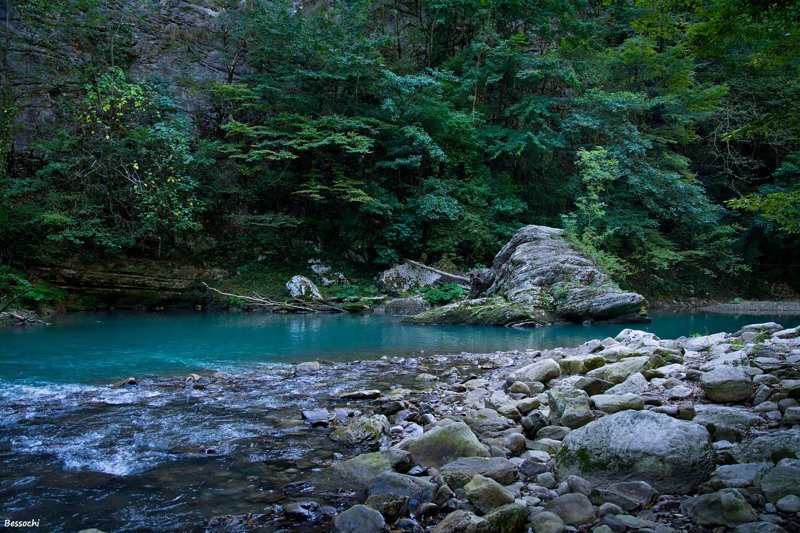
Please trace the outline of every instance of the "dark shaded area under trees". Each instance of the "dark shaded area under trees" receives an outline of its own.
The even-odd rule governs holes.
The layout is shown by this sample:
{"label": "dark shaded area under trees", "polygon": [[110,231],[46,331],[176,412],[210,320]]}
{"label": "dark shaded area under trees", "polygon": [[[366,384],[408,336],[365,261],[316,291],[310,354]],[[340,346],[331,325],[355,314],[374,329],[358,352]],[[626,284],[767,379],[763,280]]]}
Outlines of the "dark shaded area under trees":
{"label": "dark shaded area under trees", "polygon": [[[0,154],[0,263],[23,272],[28,265],[81,257],[87,262],[110,257],[165,258],[181,263],[289,265],[317,255],[358,258],[376,270],[406,257],[463,269],[487,263],[518,226],[531,223],[564,227],[623,284],[654,296],[725,292],[767,294],[769,283],[786,282],[799,289],[800,246],[800,5],[792,2],[630,0],[626,1],[408,0],[322,2],[303,5],[289,1],[212,2],[216,14],[194,35],[159,35],[159,21],[174,3],[24,0],[3,2],[3,108]],[[228,70],[216,79],[171,77],[172,72],[135,72],[137,39],[148,32],[173,43],[191,63],[194,43],[212,44]],[[31,139],[19,139],[27,89],[10,74],[19,70],[49,88],[52,111]],[[196,98],[192,106],[183,101],[188,89]]]}

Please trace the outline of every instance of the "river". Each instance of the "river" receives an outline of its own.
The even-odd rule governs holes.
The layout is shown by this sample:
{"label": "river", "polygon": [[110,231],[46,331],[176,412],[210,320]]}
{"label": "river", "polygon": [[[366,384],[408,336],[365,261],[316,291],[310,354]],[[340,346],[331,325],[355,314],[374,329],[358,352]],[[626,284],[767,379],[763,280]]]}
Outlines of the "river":
{"label": "river", "polygon": [[[201,528],[206,519],[228,514],[263,513],[274,504],[284,504],[311,492],[324,504],[338,506],[348,498],[323,482],[325,467],[354,453],[331,442],[325,430],[310,427],[300,418],[300,410],[321,406],[347,405],[336,398],[343,391],[365,388],[415,387],[408,377],[418,364],[415,355],[524,350],[576,345],[591,339],[616,335],[625,325],[565,326],[523,330],[483,327],[409,326],[392,317],[197,313],[171,314],[106,313],[57,316],[50,327],[0,330],[0,519],[39,520],[43,531],[70,531],[94,526],[104,530],[168,530]],[[800,324],[800,318],[686,314],[655,314],[653,324],[631,326],[649,330],[663,338],[734,330],[745,324],[776,320],[788,327]],[[319,374],[294,377],[291,364],[311,360],[327,362]],[[131,375],[139,385],[116,388],[110,385]],[[203,375],[201,382],[183,382],[189,372]],[[449,368],[449,359],[443,357],[434,373]],[[472,370],[461,358],[462,375]]]}

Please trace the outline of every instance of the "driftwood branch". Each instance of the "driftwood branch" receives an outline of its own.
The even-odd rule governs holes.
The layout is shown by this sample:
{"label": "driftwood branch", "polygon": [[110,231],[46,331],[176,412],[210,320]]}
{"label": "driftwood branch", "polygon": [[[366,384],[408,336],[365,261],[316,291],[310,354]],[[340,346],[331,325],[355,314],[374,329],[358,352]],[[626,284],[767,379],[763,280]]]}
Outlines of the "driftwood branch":
{"label": "driftwood branch", "polygon": [[298,299],[293,300],[300,303],[292,303],[280,301],[275,301],[261,296],[257,294],[253,295],[242,295],[225,292],[210,286],[204,282],[202,284],[206,289],[225,297],[230,297],[260,306],[269,307],[287,307],[301,311],[312,312],[320,312],[319,307],[329,308],[338,312],[346,313],[345,309],[326,303],[316,303],[311,306]]}
{"label": "driftwood branch", "polygon": [[406,260],[406,262],[415,266],[431,271],[440,275],[444,277],[463,282],[469,286],[471,280],[467,277],[447,272],[424,264],[413,260]]}
{"label": "driftwood branch", "polygon": [[206,289],[225,297],[230,297],[258,305],[270,307],[288,307],[311,312],[316,311],[313,309],[305,306],[293,304],[286,302],[279,302],[258,296],[242,295],[225,292],[210,286],[204,282],[202,284]]}
{"label": "driftwood branch", "polygon": [[47,326],[49,323],[37,318],[35,312],[18,312],[10,311],[8,312],[0,312],[0,319],[10,318],[17,321],[14,325],[23,327],[28,326]]}

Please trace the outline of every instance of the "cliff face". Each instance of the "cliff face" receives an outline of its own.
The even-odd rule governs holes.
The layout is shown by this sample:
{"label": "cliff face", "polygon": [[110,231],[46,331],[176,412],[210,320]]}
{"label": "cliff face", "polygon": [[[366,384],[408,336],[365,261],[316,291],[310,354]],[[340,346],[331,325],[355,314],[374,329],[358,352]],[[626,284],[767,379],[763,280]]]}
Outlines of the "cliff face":
{"label": "cliff face", "polygon": [[0,6],[0,19],[6,22],[3,40],[3,87],[17,111],[13,126],[14,149],[18,152],[28,151],[40,132],[58,123],[60,112],[80,90],[90,71],[110,65],[121,66],[133,80],[146,80],[166,85],[179,107],[190,114],[200,110],[207,112],[210,104],[200,89],[210,82],[232,81],[244,70],[230,26],[226,21],[226,7],[232,4],[223,0],[198,0],[191,2],[172,0],[149,1],[145,0],[111,1],[88,2],[89,8],[74,7],[72,2],[58,3],[51,7],[29,8],[4,2]]}
{"label": "cliff face", "polygon": [[563,230],[549,227],[530,225],[520,229],[495,257],[492,267],[473,276],[472,298],[420,314],[408,320],[420,323],[453,323],[499,325],[543,325],[560,321],[578,322],[586,320],[640,321],[647,318],[642,310],[648,304],[640,294],[621,291],[607,275],[603,273],[589,256],[576,249],[565,240]]}

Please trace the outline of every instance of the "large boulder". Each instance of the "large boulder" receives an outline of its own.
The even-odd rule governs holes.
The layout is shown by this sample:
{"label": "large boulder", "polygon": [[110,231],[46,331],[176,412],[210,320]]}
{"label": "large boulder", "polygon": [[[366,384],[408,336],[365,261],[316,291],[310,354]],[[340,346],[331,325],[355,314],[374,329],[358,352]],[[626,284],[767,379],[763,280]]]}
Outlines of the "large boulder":
{"label": "large boulder", "polygon": [[447,515],[441,522],[434,527],[431,533],[481,533],[490,531],[491,527],[486,520],[468,511],[462,510],[457,510]]}
{"label": "large boulder", "polygon": [[494,480],[477,474],[473,477],[471,481],[464,486],[464,490],[467,497],[472,504],[483,513],[487,513],[497,508],[514,502],[514,495]]}
{"label": "large boulder", "polygon": [[559,476],[578,475],[598,486],[603,487],[615,482],[629,480],[643,480],[663,493],[686,493],[705,481],[713,471],[715,456],[707,430],[700,425],[675,419],[662,414],[645,411],[624,411],[603,417],[569,433],[563,443],[556,456],[556,466]]}
{"label": "large boulder", "polygon": [[409,469],[413,464],[409,453],[398,449],[390,449],[385,451],[362,454],[332,466],[332,472],[345,482],[358,488],[366,488],[376,478],[382,474],[393,470],[404,471]]}
{"label": "large boulder", "polygon": [[432,324],[458,324],[481,325],[543,325],[549,322],[548,315],[541,313],[534,315],[528,306],[508,301],[501,297],[482,297],[457,302],[433,309],[404,319],[407,323]]}
{"label": "large boulder", "polygon": [[383,517],[379,512],[364,505],[354,505],[337,516],[334,521],[335,531],[342,533],[382,533],[385,529],[385,521]]}
{"label": "large boulder", "polygon": [[747,462],[768,461],[777,462],[785,458],[793,458],[800,459],[800,429],[792,428],[784,430],[771,432],[745,440],[740,445],[734,454],[738,462]]}
{"label": "large boulder", "polygon": [[800,496],[800,460],[787,458],[782,460],[761,479],[761,488],[764,494],[770,502],[775,503],[782,498],[788,495]]}
{"label": "large boulder", "polygon": [[696,523],[707,526],[719,525],[733,527],[739,524],[754,522],[758,517],[754,510],[737,489],[724,489],[718,492],[702,495],[686,500],[682,505],[682,509]]}
{"label": "large boulder", "polygon": [[725,365],[717,367],[701,376],[700,384],[703,390],[711,401],[719,403],[734,402],[746,400],[752,395],[753,387],[751,379],[744,368]]}
{"label": "large boulder", "polygon": [[393,472],[386,472],[373,479],[368,488],[369,495],[382,494],[391,494],[408,497],[408,507],[413,511],[421,504],[433,501],[436,489],[436,485],[422,478]]}
{"label": "large boulder", "polygon": [[594,418],[590,408],[589,398],[586,392],[582,390],[569,387],[555,387],[547,392],[550,411],[551,422],[555,424],[559,424],[572,429],[578,428],[592,421]]}
{"label": "large boulder", "polygon": [[316,285],[311,280],[306,277],[298,275],[294,275],[285,285],[288,290],[291,297],[299,300],[316,301],[322,301],[323,298]]}
{"label": "large boulder", "polygon": [[561,533],[564,529],[564,523],[560,516],[554,513],[547,511],[541,511],[532,518],[531,523],[533,530],[538,533]]}
{"label": "large boulder", "polygon": [[509,374],[506,379],[506,383],[510,385],[517,381],[526,383],[537,382],[545,383],[550,380],[560,376],[561,372],[561,368],[555,360],[548,358],[533,363],[519,369]]}
{"label": "large boulder", "polygon": [[480,286],[471,291],[472,299],[429,311],[414,317],[409,321],[423,323],[449,323],[515,325],[543,325],[559,321],[610,320],[636,321],[647,319],[642,310],[648,305],[641,295],[620,290],[587,254],[576,249],[565,239],[564,230],[542,226],[530,225],[520,229],[496,256],[490,271],[483,271],[475,280]]}
{"label": "large boulder", "polygon": [[636,357],[630,357],[618,362],[596,369],[601,373],[600,377],[614,384],[619,384],[623,382],[633,375],[641,372],[649,364],[649,358],[645,356],[640,356]]}
{"label": "large boulder", "polygon": [[330,438],[335,441],[353,447],[369,451],[375,451],[388,448],[391,443],[389,420],[383,415],[379,414],[357,417],[345,426],[339,426],[331,433]]}
{"label": "large boulder", "polygon": [[489,530],[495,533],[516,533],[522,531],[527,531],[526,524],[528,520],[528,512],[526,506],[515,502],[499,507],[488,513],[483,517],[489,525]]}
{"label": "large boulder", "polygon": [[504,485],[508,485],[514,482],[517,476],[517,467],[505,457],[464,457],[448,463],[439,469],[440,473],[448,485],[455,490],[463,487],[477,474],[490,478]]}
{"label": "large boulder", "polygon": [[595,514],[591,501],[583,494],[577,493],[561,495],[548,502],[545,508],[545,512],[551,512],[559,516],[565,522],[577,526],[592,523],[595,519]]}
{"label": "large boulder", "polygon": [[626,410],[640,410],[644,408],[644,403],[641,397],[632,393],[627,393],[623,394],[602,394],[589,397],[596,409],[609,414]]}
{"label": "large boulder", "polygon": [[397,265],[381,273],[379,277],[379,281],[383,288],[393,294],[406,294],[413,290],[430,286],[438,282],[442,279],[443,276],[431,270],[420,267],[411,263],[406,262]]}
{"label": "large boulder", "polygon": [[486,449],[467,425],[462,422],[457,422],[444,426],[437,426],[424,433],[408,447],[414,461],[421,466],[438,468],[461,457],[488,456]]}

